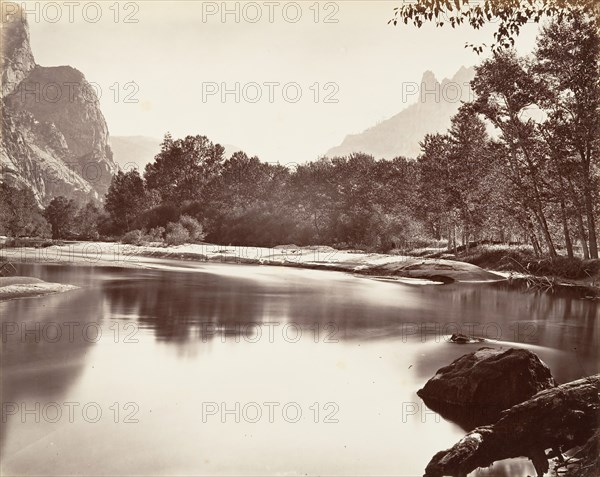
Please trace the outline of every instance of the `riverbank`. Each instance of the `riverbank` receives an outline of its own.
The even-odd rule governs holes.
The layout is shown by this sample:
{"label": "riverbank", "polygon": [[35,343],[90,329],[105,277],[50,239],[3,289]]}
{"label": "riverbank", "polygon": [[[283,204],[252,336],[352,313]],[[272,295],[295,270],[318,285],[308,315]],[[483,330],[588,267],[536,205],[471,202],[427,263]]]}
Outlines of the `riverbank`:
{"label": "riverbank", "polygon": [[0,301],[4,301],[13,299],[40,296],[57,293],[61,293],[79,288],[79,287],[72,285],[56,283],[51,283],[32,277],[15,276],[11,277],[0,277]]}
{"label": "riverbank", "polygon": [[301,247],[290,245],[273,247],[227,246],[212,244],[188,244],[176,246],[165,246],[161,244],[133,245],[116,242],[68,242],[44,247],[3,247],[1,261],[13,263],[57,263],[73,265],[89,265],[131,267],[152,267],[155,259],[167,259],[213,263],[248,264],[295,267],[313,269],[341,271],[370,277],[375,279],[394,280],[416,284],[464,282],[493,282],[506,281],[524,288],[545,292],[576,289],[584,298],[600,298],[600,279],[595,276],[577,280],[558,277],[548,277],[507,270],[503,267],[491,269],[483,264],[468,263],[473,261],[472,256],[464,261],[459,257],[445,255],[441,257],[430,256],[411,256],[395,254],[371,253],[355,250],[337,250],[327,246],[313,246]]}
{"label": "riverbank", "polygon": [[512,283],[523,285],[528,288],[543,291],[553,291],[565,289],[574,289],[593,297],[600,297],[600,260],[586,259],[575,257],[560,256],[552,258],[536,256],[532,247],[525,245],[514,245],[481,243],[471,245],[468,249],[464,246],[458,247],[454,254],[445,249],[421,249],[410,251],[409,255],[427,258],[442,258],[450,260],[469,263],[503,276]]}
{"label": "riverbank", "polygon": [[40,248],[28,247],[4,248],[2,252],[2,260],[12,263],[55,263],[77,265],[95,265],[129,267],[145,267],[152,266],[152,258],[186,260],[216,263],[234,263],[284,266],[342,271],[378,278],[423,280],[440,283],[459,282],[489,282],[505,280],[503,276],[483,269],[473,264],[442,259],[433,259],[374,253],[366,253],[359,251],[341,251],[325,246],[298,247],[294,246],[281,246],[272,248],[260,247],[228,247],[211,244],[190,244],[175,246],[148,245],[144,246],[129,245],[116,242],[74,242]]}

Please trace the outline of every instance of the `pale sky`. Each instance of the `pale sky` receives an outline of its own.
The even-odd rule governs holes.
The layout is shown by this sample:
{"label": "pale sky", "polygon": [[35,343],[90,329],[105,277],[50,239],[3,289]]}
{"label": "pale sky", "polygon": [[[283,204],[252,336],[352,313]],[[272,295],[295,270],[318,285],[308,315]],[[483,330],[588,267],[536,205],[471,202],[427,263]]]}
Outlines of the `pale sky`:
{"label": "pale sky", "polygon": [[[57,15],[56,7],[45,7],[45,2],[26,2],[29,10],[39,5],[39,17],[28,14],[33,52],[37,63],[43,66],[70,65],[83,72],[88,81],[97,83],[102,91],[101,105],[111,135],[140,135],[161,138],[167,130],[177,137],[192,134],[206,135],[215,142],[235,145],[265,161],[286,163],[313,160],[342,141],[346,134],[359,132],[397,113],[417,99],[402,97],[402,82],[419,82],[424,71],[431,69],[439,79],[452,76],[462,66],[476,65],[482,58],[464,47],[465,42],[491,42],[493,30],[489,27],[479,31],[464,26],[455,30],[425,25],[420,29],[405,25],[394,27],[387,24],[398,1],[285,2],[227,2],[225,6],[231,10],[239,9],[239,24],[233,13],[222,19],[223,2],[153,1],[134,2],[98,2],[99,8],[84,0],[71,7],[59,0],[61,18],[53,23]],[[528,53],[533,47],[537,25],[528,25],[516,44],[521,53]],[[222,100],[220,92],[223,84],[233,91],[239,82],[240,102],[231,93]],[[290,100],[300,91],[302,96],[296,103],[285,100],[283,85]],[[127,93],[139,103],[125,103]],[[258,83],[262,97],[253,103],[259,90],[252,83]],[[327,94],[338,103],[324,102]],[[85,19],[94,20],[100,11],[101,17],[95,24]],[[127,15],[138,23],[125,23]],[[260,11],[261,20],[252,23]],[[202,96],[216,89],[218,94]],[[116,89],[121,93],[115,103]],[[292,24],[299,12],[302,17]],[[319,95],[315,104],[315,89]]]}

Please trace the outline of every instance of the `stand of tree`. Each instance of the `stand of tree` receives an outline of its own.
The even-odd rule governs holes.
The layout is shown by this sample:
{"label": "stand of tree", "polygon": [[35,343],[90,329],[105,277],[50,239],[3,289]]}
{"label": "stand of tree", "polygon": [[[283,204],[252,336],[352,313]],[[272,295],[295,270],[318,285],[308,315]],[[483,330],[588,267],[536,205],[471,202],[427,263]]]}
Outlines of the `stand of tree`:
{"label": "stand of tree", "polygon": [[[427,135],[421,143],[422,153],[416,161],[400,157],[379,160],[362,153],[311,162],[293,168],[265,163],[240,151],[226,160],[223,147],[200,135],[177,139],[166,134],[160,151],[141,176],[138,170],[117,173],[106,196],[103,211],[91,203],[80,209],[64,198],[55,198],[43,213],[55,238],[129,237],[134,243],[165,239],[170,232],[174,243],[192,239],[235,245],[319,244],[371,250],[410,249],[442,243],[452,250],[480,241],[529,243],[537,255],[598,258],[597,221],[600,161],[600,78],[598,66],[600,42],[595,22],[584,14],[576,12],[552,22],[541,30],[533,56],[522,58],[510,49],[498,50],[478,67],[472,85],[476,98],[460,108],[446,134]],[[20,212],[33,198],[7,193],[5,184],[1,192],[4,231],[12,235],[31,235],[34,224],[44,220],[40,214],[29,220]]]}

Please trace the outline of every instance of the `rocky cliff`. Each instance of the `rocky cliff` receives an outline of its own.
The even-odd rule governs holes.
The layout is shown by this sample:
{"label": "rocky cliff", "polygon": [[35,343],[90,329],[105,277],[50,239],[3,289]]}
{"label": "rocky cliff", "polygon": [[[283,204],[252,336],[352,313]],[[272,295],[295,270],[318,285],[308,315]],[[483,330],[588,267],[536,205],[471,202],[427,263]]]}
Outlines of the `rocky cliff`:
{"label": "rocky cliff", "polygon": [[4,5],[3,12],[10,12],[1,24],[2,49],[1,54],[2,86],[2,137],[0,145],[1,180],[22,188],[30,188],[41,205],[45,205],[55,196],[62,195],[83,202],[91,199],[99,201],[106,192],[117,167],[113,160],[109,142],[108,128],[99,107],[99,102],[94,90],[81,72],[69,66],[43,67],[35,64],[29,41],[29,29],[25,15],[16,4]]}
{"label": "rocky cliff", "polygon": [[347,135],[341,145],[331,149],[325,154],[327,157],[342,156],[355,152],[362,152],[370,154],[377,158],[391,159],[397,156],[416,158],[420,152],[419,144],[426,134],[443,133],[450,127],[451,118],[458,110],[462,101],[467,101],[472,93],[469,83],[474,77],[474,69],[462,67],[451,79],[445,79],[439,82],[431,71],[425,72],[420,83],[416,84],[405,83],[399,90],[403,102],[415,102],[394,116],[358,134]]}

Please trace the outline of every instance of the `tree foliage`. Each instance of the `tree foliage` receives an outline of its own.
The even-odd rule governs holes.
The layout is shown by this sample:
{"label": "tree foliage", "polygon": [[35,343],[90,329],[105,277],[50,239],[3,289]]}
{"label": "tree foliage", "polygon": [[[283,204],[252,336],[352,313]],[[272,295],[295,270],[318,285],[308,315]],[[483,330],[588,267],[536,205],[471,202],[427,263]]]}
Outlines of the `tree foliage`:
{"label": "tree foliage", "polygon": [[136,169],[134,169],[126,173],[120,170],[113,178],[106,196],[104,208],[110,216],[114,231],[119,234],[136,227],[138,219],[146,209],[149,202],[144,182]]}
{"label": "tree foliage", "polygon": [[71,238],[74,234],[75,217],[78,209],[74,199],[68,199],[63,196],[59,196],[52,199],[48,205],[44,210],[44,216],[51,226],[53,239],[62,239]]}
{"label": "tree foliage", "polygon": [[43,217],[32,192],[28,189],[21,189],[11,186],[6,183],[0,183],[0,233],[13,237],[36,235],[44,236],[47,232],[46,228],[47,224]]}
{"label": "tree foliage", "polygon": [[174,140],[168,133],[164,138],[159,154],[155,158],[154,162],[147,165],[144,176],[148,190],[157,192],[162,202],[166,203],[170,202],[179,204],[184,201],[197,199],[202,193],[205,186],[216,174],[223,160],[224,148],[218,144],[213,144],[206,136],[188,136],[183,139]]}
{"label": "tree foliage", "polygon": [[95,240],[99,238],[98,226],[102,216],[102,212],[98,206],[92,201],[90,201],[79,209],[75,217],[75,230],[78,237],[79,238],[91,240]]}
{"label": "tree foliage", "polygon": [[[492,23],[497,24],[494,40],[491,46],[493,50],[509,48],[514,46],[515,40],[524,25],[529,22],[539,23],[542,19],[556,19],[560,24],[564,19],[571,20],[582,12],[599,19],[600,3],[596,0],[483,0],[479,1],[467,0],[417,0],[415,1],[403,1],[402,6],[394,8],[394,17],[388,22],[394,25],[401,23],[406,24],[410,23],[419,28],[426,22],[432,22],[438,27],[449,25],[453,28],[465,24],[477,30],[487,24]],[[485,45],[466,44],[478,53],[482,52]],[[598,24],[596,19],[596,29]]]}

